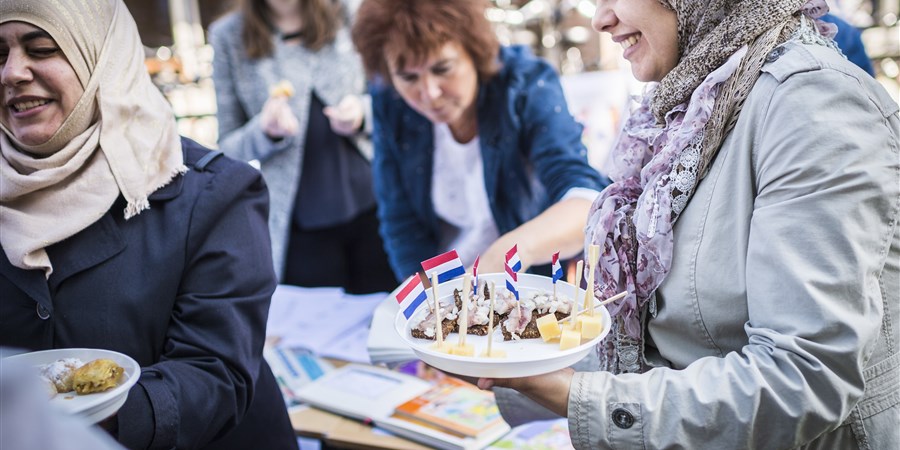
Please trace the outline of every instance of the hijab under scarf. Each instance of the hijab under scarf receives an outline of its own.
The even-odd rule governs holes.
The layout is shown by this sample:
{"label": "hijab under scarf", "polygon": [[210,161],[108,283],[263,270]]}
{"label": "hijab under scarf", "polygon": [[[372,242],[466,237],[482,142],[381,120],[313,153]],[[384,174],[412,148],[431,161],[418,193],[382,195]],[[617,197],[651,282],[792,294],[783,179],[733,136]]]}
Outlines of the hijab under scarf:
{"label": "hijab under scarf", "polygon": [[123,217],[130,219],[149,207],[148,196],[186,170],[173,112],[163,96],[152,83],[144,66],[142,45],[134,20],[121,0],[36,1],[32,0],[0,0],[0,23],[19,21],[41,28],[53,38],[75,72],[85,92],[57,132],[45,143],[33,146],[23,144],[14,138],[12,132],[1,125],[0,146],[0,242],[7,257],[14,266],[27,270],[42,269],[48,278],[52,272],[52,266],[46,251],[47,247],[77,234],[104,216],[121,194],[127,202]]}
{"label": "hijab under scarf", "polygon": [[629,295],[609,309],[613,320],[611,331],[599,347],[601,369],[619,373],[644,371],[642,314],[655,309],[654,293],[670,270],[674,244],[672,227],[740,113],[741,106],[758,78],[767,55],[777,46],[798,35],[814,35],[827,45],[810,18],[818,18],[828,10],[823,0],[658,0],[677,15],[680,58],[677,66],[646,92],[639,107],[631,113],[612,151],[609,174],[615,182],[602,192],[590,209],[585,243],[599,245],[601,250],[594,289],[601,299],[626,290]]}

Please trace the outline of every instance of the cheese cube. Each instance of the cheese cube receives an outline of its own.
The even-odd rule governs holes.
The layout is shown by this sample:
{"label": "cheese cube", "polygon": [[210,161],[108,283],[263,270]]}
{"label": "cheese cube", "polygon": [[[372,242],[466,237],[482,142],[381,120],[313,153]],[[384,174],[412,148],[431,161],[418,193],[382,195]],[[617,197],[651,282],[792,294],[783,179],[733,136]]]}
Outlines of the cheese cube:
{"label": "cheese cube", "polygon": [[446,341],[443,341],[440,345],[436,342],[429,347],[433,350],[439,352],[452,354],[452,349],[453,345]]}
{"label": "cheese cube", "polygon": [[579,317],[581,325],[582,338],[589,340],[598,337],[604,329],[601,322],[601,316],[597,315],[595,316],[583,316]]}
{"label": "cheese cube", "polygon": [[541,336],[545,342],[549,342],[551,340],[559,337],[561,332],[555,315],[551,313],[538,318],[536,324]]}
{"label": "cheese cube", "polygon": [[475,352],[474,345],[469,343],[463,344],[451,345],[449,349],[449,353],[453,355],[464,356],[474,356]]}
{"label": "cheese cube", "polygon": [[563,330],[561,334],[560,343],[560,350],[565,350],[579,346],[581,342],[581,333],[577,331],[573,330]]}
{"label": "cheese cube", "polygon": [[487,350],[486,350],[480,354],[481,357],[494,358],[504,358],[507,356],[505,351],[500,349],[494,348],[492,348],[490,354],[487,354]]}

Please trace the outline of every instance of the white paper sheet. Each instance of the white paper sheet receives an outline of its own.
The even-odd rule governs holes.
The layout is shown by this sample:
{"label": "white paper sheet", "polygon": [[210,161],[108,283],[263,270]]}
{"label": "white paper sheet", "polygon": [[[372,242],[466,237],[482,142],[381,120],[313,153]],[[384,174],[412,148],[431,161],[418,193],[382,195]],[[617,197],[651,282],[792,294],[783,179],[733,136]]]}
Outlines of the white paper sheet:
{"label": "white paper sheet", "polygon": [[304,288],[280,284],[273,295],[267,327],[267,336],[278,338],[278,346],[307,348],[319,355],[333,357],[353,362],[369,363],[366,345],[368,330],[374,309],[386,297],[384,293],[358,296],[346,294],[339,288]]}

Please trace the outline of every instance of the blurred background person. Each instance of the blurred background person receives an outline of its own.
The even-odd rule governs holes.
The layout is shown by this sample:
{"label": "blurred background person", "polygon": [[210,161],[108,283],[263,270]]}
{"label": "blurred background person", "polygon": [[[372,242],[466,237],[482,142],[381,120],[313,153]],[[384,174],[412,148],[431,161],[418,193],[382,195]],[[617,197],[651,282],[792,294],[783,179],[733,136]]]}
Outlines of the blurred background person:
{"label": "blurred background person", "polygon": [[[603,249],[593,289],[600,299],[625,290],[629,295],[609,308],[613,326],[598,348],[599,363],[591,373],[566,369],[535,377],[478,380],[480,388],[512,387],[567,420],[575,448],[900,449],[900,353],[900,175],[898,106],[874,79],[844,58],[817,19],[827,10],[820,0],[626,0],[600,0],[593,25],[621,44],[635,78],[651,84],[630,115],[611,154],[609,174],[614,181],[592,205],[585,241]],[[510,424],[533,419],[546,410],[520,402],[508,390],[496,389],[498,405]]]}
{"label": "blurred background person", "polygon": [[849,60],[874,77],[875,75],[874,68],[865,48],[860,30],[832,13],[828,13],[821,17],[822,21],[836,25],[836,32],[834,39],[836,43],[842,52]]}
{"label": "blurred background person", "polygon": [[214,49],[213,74],[218,109],[219,145],[223,152],[239,160],[257,160],[270,190],[271,206],[269,221],[275,267],[282,283],[304,286],[340,286],[350,293],[390,292],[395,286],[378,231],[370,161],[371,145],[363,134],[366,104],[363,69],[350,41],[348,27],[355,6],[336,0],[240,0],[239,9],[211,24],[209,38]]}
{"label": "blurred background person", "polygon": [[128,354],[143,368],[119,413],[104,422],[104,427],[127,448],[296,448],[295,438],[279,388],[262,354],[269,304],[275,285],[266,220],[268,203],[265,185],[259,172],[178,136],[174,113],[148,76],[136,24],[121,0],[82,0],[52,3],[23,0],[1,0],[0,5],[0,239],[0,346],[37,350],[61,348],[101,348]]}
{"label": "blurred background person", "polygon": [[556,71],[524,47],[501,47],[486,17],[484,0],[437,1],[367,0],[361,4],[353,29],[353,39],[372,82],[375,157],[374,176],[381,231],[394,273],[400,280],[419,270],[421,261],[455,247],[465,265],[470,267],[480,253],[479,272],[502,272],[505,253],[516,244],[524,270],[533,265],[548,264],[554,251],[568,258],[581,253],[587,208],[608,181],[587,163],[587,152],[581,140],[582,126],[570,115]]}

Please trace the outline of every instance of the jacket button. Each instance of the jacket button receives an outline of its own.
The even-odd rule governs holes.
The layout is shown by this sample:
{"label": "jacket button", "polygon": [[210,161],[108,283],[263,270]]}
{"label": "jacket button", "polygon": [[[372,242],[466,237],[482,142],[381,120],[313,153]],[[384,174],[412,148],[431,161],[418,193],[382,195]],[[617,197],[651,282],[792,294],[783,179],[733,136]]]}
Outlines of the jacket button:
{"label": "jacket button", "polygon": [[37,304],[36,309],[37,314],[39,318],[43,320],[47,320],[50,316],[50,312],[42,305],[41,304]]}
{"label": "jacket button", "polygon": [[613,411],[612,415],[613,421],[618,428],[627,429],[633,425],[634,421],[633,415],[628,411],[622,408],[618,408]]}
{"label": "jacket button", "polygon": [[774,62],[784,54],[786,50],[785,46],[780,46],[773,49],[765,58],[765,62],[770,63]]}

